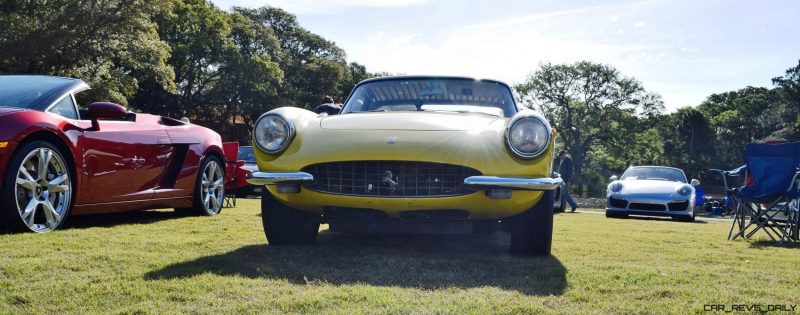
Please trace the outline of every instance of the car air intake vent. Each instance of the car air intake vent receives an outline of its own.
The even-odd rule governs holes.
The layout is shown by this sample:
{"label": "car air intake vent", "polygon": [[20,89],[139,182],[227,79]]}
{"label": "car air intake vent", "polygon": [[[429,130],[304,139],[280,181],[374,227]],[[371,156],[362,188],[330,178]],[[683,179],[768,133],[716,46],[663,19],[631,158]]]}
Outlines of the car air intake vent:
{"label": "car air intake vent", "polygon": [[625,200],[612,197],[609,197],[608,202],[611,207],[620,208],[625,208],[628,206],[628,202]]}
{"label": "car air intake vent", "polygon": [[306,167],[301,170],[314,175],[315,183],[304,186],[309,190],[326,193],[359,196],[384,197],[421,197],[452,196],[469,194],[474,191],[465,188],[463,184],[465,178],[482,174],[476,170],[462,166],[439,163],[404,161],[347,161],[315,164]]}
{"label": "car air intake vent", "polygon": [[658,211],[662,211],[666,210],[666,209],[665,205],[660,204],[638,203],[631,203],[630,205],[630,209],[633,210],[639,210]]}
{"label": "car air intake vent", "polygon": [[687,210],[687,209],[689,205],[689,201],[684,201],[680,202],[670,202],[668,205],[669,210],[674,211],[682,211]]}

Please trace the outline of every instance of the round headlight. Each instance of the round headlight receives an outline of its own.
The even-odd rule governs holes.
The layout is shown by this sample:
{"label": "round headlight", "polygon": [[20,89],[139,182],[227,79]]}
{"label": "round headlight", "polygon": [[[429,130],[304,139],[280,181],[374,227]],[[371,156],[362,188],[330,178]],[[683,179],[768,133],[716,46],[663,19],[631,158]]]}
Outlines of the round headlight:
{"label": "round headlight", "polygon": [[610,184],[608,189],[612,192],[620,192],[623,187],[623,185],[622,184],[618,182],[613,182],[615,183]]}
{"label": "round headlight", "polygon": [[546,149],[550,139],[550,130],[548,125],[541,119],[535,116],[524,116],[517,119],[512,119],[507,130],[507,140],[509,148],[518,156],[522,158],[535,158],[542,154]]}
{"label": "round headlight", "polygon": [[677,191],[679,195],[686,196],[690,195],[692,191],[692,187],[688,185],[683,185],[685,186],[680,187]]}
{"label": "round headlight", "polygon": [[290,121],[277,114],[264,114],[256,123],[254,133],[254,141],[259,148],[268,153],[276,153],[281,151],[287,147],[294,135],[294,127]]}

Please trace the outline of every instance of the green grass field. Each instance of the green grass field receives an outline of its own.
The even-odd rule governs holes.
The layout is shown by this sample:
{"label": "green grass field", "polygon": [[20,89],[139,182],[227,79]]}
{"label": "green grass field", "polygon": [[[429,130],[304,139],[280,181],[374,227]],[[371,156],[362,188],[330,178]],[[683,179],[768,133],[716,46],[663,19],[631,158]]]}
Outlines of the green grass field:
{"label": "green grass field", "polygon": [[508,236],[501,233],[489,236],[359,236],[322,232],[315,247],[271,247],[266,244],[260,220],[258,200],[241,200],[238,208],[225,210],[217,217],[183,217],[171,211],[161,211],[71,218],[66,229],[46,234],[0,234],[0,313],[338,313],[342,314],[383,313],[704,313],[703,304],[800,304],[800,247],[780,247],[757,241],[725,241],[729,224],[719,221],[684,223],[653,219],[616,220],[589,213],[569,213],[556,215],[552,258],[511,257],[507,252]]}

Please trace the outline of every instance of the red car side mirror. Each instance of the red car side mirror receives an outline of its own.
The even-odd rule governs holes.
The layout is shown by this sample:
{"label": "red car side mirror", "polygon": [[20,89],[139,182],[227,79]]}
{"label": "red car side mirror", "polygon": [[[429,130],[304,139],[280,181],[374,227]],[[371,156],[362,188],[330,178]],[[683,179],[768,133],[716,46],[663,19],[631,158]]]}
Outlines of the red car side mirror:
{"label": "red car side mirror", "polygon": [[122,106],[114,103],[106,102],[95,102],[90,105],[88,111],[89,117],[92,122],[92,126],[91,130],[95,131],[99,130],[99,125],[98,120],[121,120],[125,119],[129,112]]}

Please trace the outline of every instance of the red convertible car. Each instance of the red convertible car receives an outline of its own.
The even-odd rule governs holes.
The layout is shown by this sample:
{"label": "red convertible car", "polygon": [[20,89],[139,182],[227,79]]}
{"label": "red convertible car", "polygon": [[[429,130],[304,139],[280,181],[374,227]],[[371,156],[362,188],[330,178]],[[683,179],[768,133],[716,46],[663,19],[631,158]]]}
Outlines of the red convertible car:
{"label": "red convertible car", "polygon": [[69,215],[130,211],[169,207],[211,216],[220,212],[224,196],[224,158],[220,136],[212,130],[170,118],[152,115],[130,113],[122,106],[111,103],[92,103],[87,110],[79,110],[83,92],[90,88],[81,80],[61,77],[22,75],[3,75],[0,79],[0,224],[11,229],[45,232],[59,228]]}

